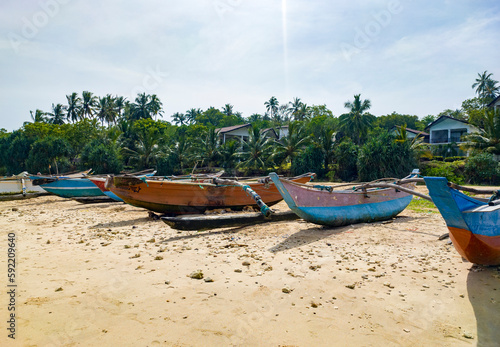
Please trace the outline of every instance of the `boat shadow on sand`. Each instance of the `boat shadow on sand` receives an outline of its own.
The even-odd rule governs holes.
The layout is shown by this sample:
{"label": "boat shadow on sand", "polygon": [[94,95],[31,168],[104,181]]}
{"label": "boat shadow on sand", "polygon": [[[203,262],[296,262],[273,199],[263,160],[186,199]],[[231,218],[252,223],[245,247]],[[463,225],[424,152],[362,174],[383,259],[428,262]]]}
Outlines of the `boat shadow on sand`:
{"label": "boat shadow on sand", "polygon": [[486,267],[473,265],[469,270],[467,281],[467,286],[468,296],[474,312],[477,324],[477,346],[498,346],[500,339],[500,331],[498,321],[498,315],[500,311],[500,266],[493,267]]}
{"label": "boat shadow on sand", "polygon": [[438,237],[439,235],[413,230],[405,229],[407,230],[401,230],[397,228],[397,224],[407,222],[408,218],[415,219],[414,217],[398,216],[388,221],[380,221],[369,223],[360,223],[337,227],[325,226],[315,226],[311,228],[304,229],[287,237],[286,239],[277,245],[269,249],[269,251],[275,253],[284,251],[293,248],[316,242],[333,235],[337,235],[345,232],[349,232],[356,229],[365,227],[367,225],[375,226],[384,224],[386,228],[394,229],[400,232],[403,231],[414,233],[426,234]]}
{"label": "boat shadow on sand", "polygon": [[347,225],[349,226],[338,227],[318,226],[311,228],[301,230],[289,236],[283,241],[269,249],[270,252],[275,253],[280,252],[312,243],[319,241],[330,236],[340,234],[350,230],[357,227],[354,225]]}

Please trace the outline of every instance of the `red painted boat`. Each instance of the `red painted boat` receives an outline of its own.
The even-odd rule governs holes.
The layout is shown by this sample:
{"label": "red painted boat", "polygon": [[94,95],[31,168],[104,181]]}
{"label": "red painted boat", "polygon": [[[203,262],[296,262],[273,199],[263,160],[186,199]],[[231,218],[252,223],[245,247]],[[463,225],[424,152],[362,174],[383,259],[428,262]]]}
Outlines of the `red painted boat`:
{"label": "red painted boat", "polygon": [[[156,177],[152,178],[140,178],[133,176],[116,176],[107,178],[106,187],[128,204],[160,213],[177,215],[181,214],[202,213],[208,209],[218,209],[229,208],[233,210],[241,210],[246,206],[257,206],[256,202],[239,186],[229,185],[218,185],[213,183],[213,179],[196,177],[189,179],[173,180],[169,178]],[[254,179],[252,180],[242,180],[237,182],[247,185],[259,195],[264,203],[270,206],[275,204],[283,199],[274,184],[267,179]],[[308,173],[293,178],[290,180],[302,183],[306,183],[316,174]]]}

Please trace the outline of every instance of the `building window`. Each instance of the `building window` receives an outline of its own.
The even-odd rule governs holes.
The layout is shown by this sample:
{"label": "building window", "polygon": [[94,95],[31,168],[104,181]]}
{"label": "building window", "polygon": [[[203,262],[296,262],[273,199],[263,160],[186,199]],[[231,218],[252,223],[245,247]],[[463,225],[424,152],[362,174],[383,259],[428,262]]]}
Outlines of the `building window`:
{"label": "building window", "polygon": [[462,142],[462,136],[466,135],[467,133],[467,129],[463,128],[465,129],[452,129],[451,132],[451,142]]}
{"label": "building window", "polygon": [[439,130],[435,131],[432,131],[432,137],[431,135],[432,141],[432,143],[448,143],[448,130]]}

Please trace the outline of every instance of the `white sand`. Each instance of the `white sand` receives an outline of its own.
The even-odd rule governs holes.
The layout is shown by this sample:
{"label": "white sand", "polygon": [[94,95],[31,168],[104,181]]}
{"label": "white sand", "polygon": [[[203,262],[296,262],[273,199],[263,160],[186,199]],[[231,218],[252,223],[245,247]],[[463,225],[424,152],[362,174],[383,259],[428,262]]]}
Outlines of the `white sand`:
{"label": "white sand", "polygon": [[[224,346],[229,345],[274,346],[494,346],[500,341],[500,273],[498,269],[473,266],[461,258],[452,246],[437,238],[448,231],[440,214],[405,211],[391,223],[360,224],[337,228],[327,228],[299,221],[199,232],[177,232],[162,222],[149,219],[145,210],[118,203],[86,205],[52,196],[19,201],[0,201],[1,249],[0,279],[7,284],[7,234],[14,231],[17,241],[16,341],[7,338],[8,300],[6,284],[2,290],[0,312],[2,324],[0,346]],[[194,279],[187,276],[199,269],[214,282]],[[285,210],[284,202],[277,206]]]}

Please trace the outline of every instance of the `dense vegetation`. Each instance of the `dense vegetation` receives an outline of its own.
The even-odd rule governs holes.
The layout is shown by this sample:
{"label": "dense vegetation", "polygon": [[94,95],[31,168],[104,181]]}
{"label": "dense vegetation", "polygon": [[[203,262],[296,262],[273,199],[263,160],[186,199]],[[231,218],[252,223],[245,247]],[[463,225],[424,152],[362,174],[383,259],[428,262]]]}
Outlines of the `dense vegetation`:
{"label": "dense vegetation", "polygon": [[[486,72],[479,74],[474,85],[477,96],[464,101],[460,110],[446,110],[435,116],[429,115],[421,119],[414,115],[393,114],[377,116],[368,113],[372,103],[356,94],[353,100],[345,103],[346,113],[337,117],[324,105],[307,105],[298,98],[281,105],[274,96],[264,103],[267,112],[244,117],[229,103],[220,108],[211,107],[205,110],[192,108],[184,113],[177,112],[171,116],[172,123],[157,119],[163,117],[163,105],[157,95],[138,94],[133,102],[119,96],[96,97],[89,91],[67,95],[67,105],[54,104],[50,112],[36,110],[31,112],[32,122],[27,122],[19,129],[12,132],[0,130],[0,175],[10,175],[25,171],[33,173],[58,173],[92,168],[95,173],[114,173],[156,168],[160,175],[188,173],[194,169],[212,171],[222,168],[231,174],[254,175],[277,171],[288,175],[314,171],[322,178],[346,181],[361,180],[365,181],[385,177],[402,177],[418,166],[424,174],[445,176],[459,183],[465,182],[495,184],[500,183],[500,170],[497,159],[500,154],[500,116],[486,106],[499,94],[498,83]],[[422,130],[442,114],[468,121],[482,130],[478,133],[470,134],[463,145],[430,146],[423,143],[421,138],[409,139],[407,129]],[[234,139],[223,143],[216,128],[252,123],[248,141],[240,142]],[[278,140],[263,130],[273,128],[278,135],[286,125],[287,134]],[[464,151],[469,151],[470,157],[459,156]]]}

